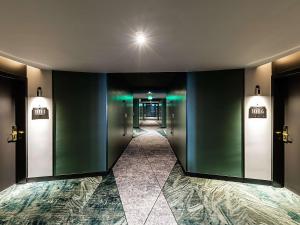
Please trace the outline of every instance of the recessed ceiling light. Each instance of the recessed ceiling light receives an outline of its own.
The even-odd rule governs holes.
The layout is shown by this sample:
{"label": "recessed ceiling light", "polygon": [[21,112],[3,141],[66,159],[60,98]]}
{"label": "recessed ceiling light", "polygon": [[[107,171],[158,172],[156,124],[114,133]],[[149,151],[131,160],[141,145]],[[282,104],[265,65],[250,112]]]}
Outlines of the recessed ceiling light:
{"label": "recessed ceiling light", "polygon": [[146,44],[147,42],[147,37],[145,33],[143,32],[136,32],[135,37],[135,42],[137,45],[142,46]]}

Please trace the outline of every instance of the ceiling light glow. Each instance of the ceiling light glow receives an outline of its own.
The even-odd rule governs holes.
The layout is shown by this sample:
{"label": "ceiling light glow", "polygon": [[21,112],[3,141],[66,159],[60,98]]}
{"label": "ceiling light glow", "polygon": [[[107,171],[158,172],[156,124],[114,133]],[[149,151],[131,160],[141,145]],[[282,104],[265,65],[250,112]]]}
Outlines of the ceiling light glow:
{"label": "ceiling light glow", "polygon": [[146,44],[147,42],[147,37],[144,32],[136,32],[135,37],[135,41],[137,45],[142,46]]}

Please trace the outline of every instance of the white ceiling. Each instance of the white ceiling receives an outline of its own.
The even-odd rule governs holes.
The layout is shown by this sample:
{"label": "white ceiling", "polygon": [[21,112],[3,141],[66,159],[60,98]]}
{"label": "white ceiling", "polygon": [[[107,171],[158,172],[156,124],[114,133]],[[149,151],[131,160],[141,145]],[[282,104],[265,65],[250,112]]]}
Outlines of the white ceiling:
{"label": "white ceiling", "polygon": [[[300,0],[149,0],[21,0],[1,0],[0,11],[0,55],[19,60],[33,66],[50,69],[95,72],[143,72],[186,71],[206,70],[247,67],[253,65],[261,64],[275,58],[300,49]],[[142,50],[133,47],[131,34],[140,30],[146,30],[150,36],[151,43],[149,47]]]}

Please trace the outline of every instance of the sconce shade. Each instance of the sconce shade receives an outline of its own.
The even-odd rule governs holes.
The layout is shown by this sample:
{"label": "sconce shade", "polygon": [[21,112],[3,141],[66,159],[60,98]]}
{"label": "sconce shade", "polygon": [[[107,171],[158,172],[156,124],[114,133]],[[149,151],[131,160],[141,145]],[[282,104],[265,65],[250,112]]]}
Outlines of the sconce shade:
{"label": "sconce shade", "polygon": [[42,97],[42,89],[43,88],[39,87],[37,89],[37,97]]}
{"label": "sconce shade", "polygon": [[258,85],[256,85],[255,90],[255,95],[258,96],[261,94],[260,86]]}

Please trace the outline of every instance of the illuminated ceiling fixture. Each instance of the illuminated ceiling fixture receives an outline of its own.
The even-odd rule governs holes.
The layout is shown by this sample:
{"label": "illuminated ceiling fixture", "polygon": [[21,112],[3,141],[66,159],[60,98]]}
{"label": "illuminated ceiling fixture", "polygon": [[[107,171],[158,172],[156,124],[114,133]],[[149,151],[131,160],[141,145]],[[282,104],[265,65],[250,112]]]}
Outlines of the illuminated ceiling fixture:
{"label": "illuminated ceiling fixture", "polygon": [[141,32],[136,32],[135,35],[135,43],[139,46],[145,46],[143,45],[147,44],[147,37],[145,33],[140,31]]}

